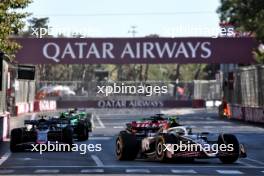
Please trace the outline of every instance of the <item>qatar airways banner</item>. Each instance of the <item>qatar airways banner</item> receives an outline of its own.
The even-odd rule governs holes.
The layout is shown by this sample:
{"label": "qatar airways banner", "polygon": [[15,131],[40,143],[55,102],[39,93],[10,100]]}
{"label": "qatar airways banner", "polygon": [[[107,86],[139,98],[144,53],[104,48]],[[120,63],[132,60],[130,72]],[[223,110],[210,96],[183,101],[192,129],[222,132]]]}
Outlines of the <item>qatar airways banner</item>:
{"label": "qatar airways banner", "polygon": [[252,52],[253,49],[256,45],[254,39],[250,38],[17,38],[16,40],[22,47],[18,52],[16,56],[16,61],[20,64],[137,64],[145,64],[188,63],[250,63],[254,62]]}

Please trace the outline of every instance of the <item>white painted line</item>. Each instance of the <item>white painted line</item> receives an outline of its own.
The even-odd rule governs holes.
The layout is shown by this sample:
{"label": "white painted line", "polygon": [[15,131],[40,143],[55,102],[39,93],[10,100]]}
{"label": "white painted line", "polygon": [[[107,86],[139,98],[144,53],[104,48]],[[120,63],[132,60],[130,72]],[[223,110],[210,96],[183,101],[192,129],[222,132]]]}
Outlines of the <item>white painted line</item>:
{"label": "white painted line", "polygon": [[91,118],[91,123],[93,130],[95,128],[94,119],[94,113],[92,113]]}
{"label": "white painted line", "polygon": [[14,172],[16,170],[0,170],[0,174],[10,174]]}
{"label": "white painted line", "polygon": [[215,170],[219,173],[222,174],[242,174],[244,173],[238,170]]}
{"label": "white painted line", "polygon": [[[252,167],[245,166],[233,165],[228,166],[228,165],[223,166],[215,165],[192,165],[187,166],[187,165],[180,166],[174,167],[176,166],[168,166],[164,165],[161,167],[166,168],[180,168],[178,169],[187,168],[224,168],[228,169],[241,168],[247,169]],[[26,168],[97,168],[98,166],[77,165],[60,165],[56,166],[44,165],[28,166],[24,165],[26,166],[12,166],[8,167],[11,169]],[[162,166],[158,165],[143,166],[139,165],[104,165],[103,168],[147,168],[145,167],[152,168],[159,168]],[[256,166],[255,169],[264,169],[264,166]]]}
{"label": "white painted line", "polygon": [[45,174],[50,173],[54,173],[52,174],[56,173],[59,173],[60,171],[56,169],[52,169],[48,170],[44,169],[38,169],[37,171],[36,169],[34,173]]}
{"label": "white painted line", "polygon": [[264,165],[264,162],[263,162],[250,158],[246,157],[248,158],[245,158],[245,160],[248,160],[256,163],[262,165]]}
{"label": "white painted line", "polygon": [[203,126],[203,128],[216,128],[216,126]]}
{"label": "white painted line", "polygon": [[11,153],[9,152],[5,153],[0,159],[0,166],[10,157]]}
{"label": "white painted line", "polygon": [[125,127],[123,126],[115,126],[112,128],[117,129],[121,129]]}
{"label": "white painted line", "polygon": [[83,169],[79,172],[84,173],[104,173],[104,169]]}
{"label": "white painted line", "polygon": [[189,169],[184,170],[184,169],[179,170],[175,169],[172,169],[171,172],[177,174],[196,174],[197,172],[195,170]]}
{"label": "white painted line", "polygon": [[109,140],[113,137],[89,137],[89,140]]}
{"label": "white painted line", "polygon": [[241,161],[237,162],[245,166],[252,167],[256,167],[250,164],[240,160]]}
{"label": "white painted line", "polygon": [[146,169],[126,169],[126,173],[150,173],[150,170]]}
{"label": "white painted line", "polygon": [[98,167],[103,167],[104,166],[103,162],[99,159],[99,157],[95,155],[91,155],[91,157],[94,161]]}
{"label": "white painted line", "polygon": [[105,126],[98,115],[96,115],[96,118],[100,126],[98,127],[95,128],[105,128]]}
{"label": "white painted line", "polygon": [[29,161],[34,160],[31,158],[16,158],[16,160]]}

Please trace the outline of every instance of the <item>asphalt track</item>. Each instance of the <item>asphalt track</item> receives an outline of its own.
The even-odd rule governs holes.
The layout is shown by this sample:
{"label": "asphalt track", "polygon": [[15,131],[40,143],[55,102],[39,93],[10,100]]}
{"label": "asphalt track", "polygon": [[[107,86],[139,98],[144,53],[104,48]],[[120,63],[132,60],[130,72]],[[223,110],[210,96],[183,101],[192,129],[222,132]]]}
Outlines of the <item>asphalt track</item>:
{"label": "asphalt track", "polygon": [[[92,120],[95,128],[88,141],[82,142],[76,141],[77,144],[102,144],[102,151],[98,152],[89,152],[85,154],[80,154],[80,152],[46,152],[41,155],[37,152],[10,153],[9,148],[9,142],[7,141],[0,144],[0,175],[67,175],[65,174],[74,175],[114,174],[124,175],[191,175],[264,175],[264,154],[263,150],[264,142],[264,128],[259,126],[238,122],[224,120],[217,117],[217,113],[214,111],[186,109],[175,110],[163,110],[162,112],[173,114],[177,114],[182,124],[192,126],[195,131],[206,131],[214,133],[223,132],[236,134],[240,141],[246,146],[248,157],[240,160],[233,164],[222,164],[218,159],[202,160],[196,160],[191,163],[161,163],[153,161],[142,160],[128,161],[118,161],[115,157],[115,136],[125,127],[125,123],[129,122],[134,119],[150,114],[160,112],[157,110],[136,110],[132,111],[126,110],[113,111],[107,110],[97,111],[89,109],[94,113]],[[24,119],[33,119],[38,117],[35,113],[21,117],[12,118],[11,124],[12,128],[17,127],[22,125]]]}

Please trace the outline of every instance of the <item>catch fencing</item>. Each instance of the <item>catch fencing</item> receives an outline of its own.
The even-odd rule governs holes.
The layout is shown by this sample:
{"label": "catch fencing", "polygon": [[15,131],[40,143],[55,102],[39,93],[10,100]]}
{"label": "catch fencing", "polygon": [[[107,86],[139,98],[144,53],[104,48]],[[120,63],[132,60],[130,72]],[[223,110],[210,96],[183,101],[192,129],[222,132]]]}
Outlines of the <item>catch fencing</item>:
{"label": "catch fencing", "polygon": [[230,103],[234,104],[238,104],[247,107],[264,107],[264,65],[257,65],[255,66],[243,67],[238,69],[234,74],[234,81],[233,86],[234,84],[233,92],[233,96]]}
{"label": "catch fencing", "polygon": [[1,67],[0,69],[2,69],[2,80],[0,95],[0,114],[3,113],[5,113],[6,109],[7,109],[6,104],[6,91],[8,76],[8,63],[4,60],[2,60],[3,64],[2,63],[2,68]]}
{"label": "catch fencing", "polygon": [[[196,80],[194,81],[177,82],[165,81],[143,81],[145,82],[137,81],[116,81],[100,82],[92,81],[88,82],[82,81],[38,81],[36,87],[36,94],[37,98],[41,99],[52,98],[67,99],[84,100],[95,100],[107,98],[115,98],[122,99],[124,96],[127,100],[129,98],[136,99],[134,98],[143,99],[145,98],[158,99],[188,100],[199,99],[206,100],[221,100],[222,95],[221,88],[221,83],[216,80]],[[154,93],[150,96],[143,95],[138,93],[132,94],[128,94],[120,93],[110,94],[106,97],[105,95],[97,93],[99,92],[98,86],[113,86],[114,84],[119,86],[123,85],[128,86],[153,86],[151,87],[160,86],[158,87],[166,86],[168,91],[165,93]],[[61,93],[57,92],[61,91]],[[45,94],[45,96],[42,95]]]}
{"label": "catch fencing", "polygon": [[23,80],[16,80],[15,83],[15,96],[16,104],[19,103],[29,102],[33,102],[35,98],[36,83],[35,81]]}

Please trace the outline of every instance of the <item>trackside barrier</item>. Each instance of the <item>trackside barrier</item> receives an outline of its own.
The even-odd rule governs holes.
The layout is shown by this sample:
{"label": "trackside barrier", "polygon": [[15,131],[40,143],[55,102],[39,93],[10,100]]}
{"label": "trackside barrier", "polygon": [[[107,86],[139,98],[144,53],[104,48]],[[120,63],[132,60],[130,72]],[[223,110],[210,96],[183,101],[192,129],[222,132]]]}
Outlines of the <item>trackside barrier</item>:
{"label": "trackside barrier", "polygon": [[39,101],[21,103],[18,103],[16,106],[16,115],[20,115],[25,113],[36,112],[45,111],[49,111],[56,110],[57,106],[57,105],[56,101],[52,100],[43,100]]}
{"label": "trackside barrier", "polygon": [[228,115],[228,118],[233,119],[241,120],[251,122],[260,123],[264,123],[264,107],[244,107],[240,105],[233,104],[229,104],[227,105],[230,112]]}
{"label": "trackside barrier", "polygon": [[244,120],[243,109],[244,108],[238,105],[229,105],[230,109],[230,118],[233,119]]}
{"label": "trackside barrier", "polygon": [[0,117],[0,141],[2,141],[6,139],[6,137],[7,139],[9,135],[10,121],[10,113],[6,112],[4,113],[6,114],[1,114]]}
{"label": "trackside barrier", "polygon": [[39,101],[35,101],[34,104],[34,112],[46,111],[55,110],[57,109],[57,105],[56,101],[50,100],[52,101],[48,100],[43,100]]}
{"label": "trackside barrier", "polygon": [[256,108],[248,107],[244,107],[245,122],[246,121],[261,123],[264,123],[264,108]]}
{"label": "trackside barrier", "polygon": [[30,111],[30,107],[29,103],[25,102],[21,103],[17,103],[16,106],[16,115],[24,114],[25,113],[32,112],[34,111]]}
{"label": "trackside barrier", "polygon": [[195,99],[197,100],[192,100],[192,108],[205,108],[206,107],[206,103],[205,100],[199,99]]}

